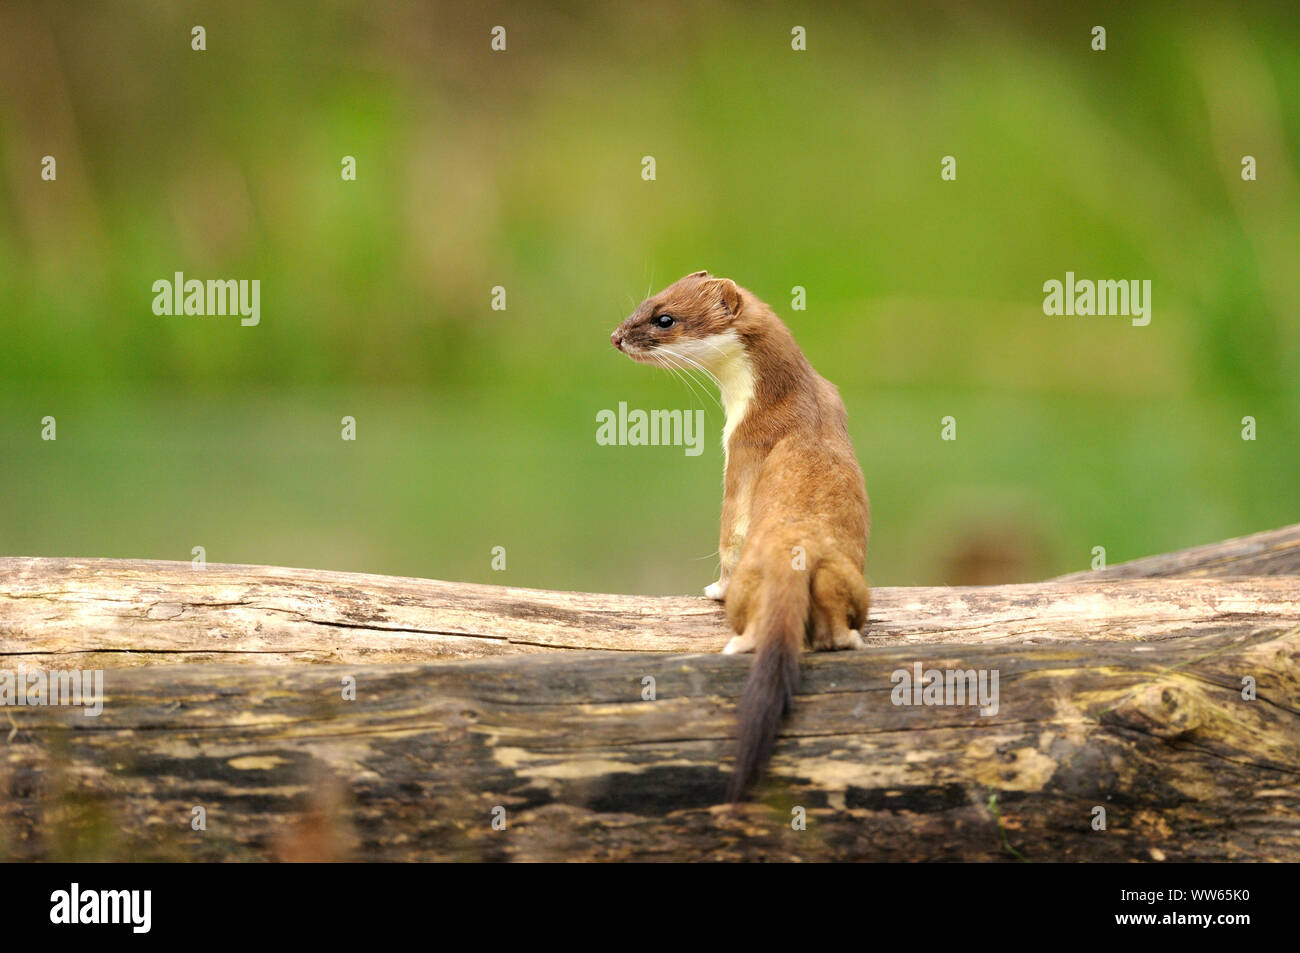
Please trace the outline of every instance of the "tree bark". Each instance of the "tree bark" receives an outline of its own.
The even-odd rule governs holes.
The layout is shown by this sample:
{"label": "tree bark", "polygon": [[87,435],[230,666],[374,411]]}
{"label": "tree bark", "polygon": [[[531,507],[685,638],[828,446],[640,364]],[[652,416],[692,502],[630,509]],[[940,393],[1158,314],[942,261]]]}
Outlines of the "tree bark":
{"label": "tree bark", "polygon": [[[693,652],[718,651],[730,636],[720,606],[701,597],[654,597],[560,592],[313,570],[212,564],[198,572],[189,563],[133,560],[0,558],[0,651],[13,667],[117,667],[174,662],[270,665],[307,662],[394,663],[575,650]],[[876,645],[1003,641],[1029,644],[1083,638],[1151,640],[1205,629],[1247,631],[1260,623],[1300,624],[1300,600],[1292,580],[1269,575],[1275,570],[1294,569],[1300,536],[1300,524],[1282,530],[1089,573],[1044,583],[990,587],[886,587],[874,589],[867,642]],[[1168,578],[1181,565],[1191,576]],[[1143,581],[1148,572],[1165,578]],[[1255,576],[1236,578],[1246,568]]]}
{"label": "tree bark", "polygon": [[[804,656],[801,689],[779,739],[759,804],[721,806],[735,735],[735,708],[749,658],[712,654],[725,640],[719,609],[706,600],[558,593],[298,570],[85,560],[0,559],[0,669],[104,668],[104,711],[93,717],[76,707],[0,706],[0,859],[296,860],[1300,860],[1300,576],[1272,575],[1259,551],[1217,560],[1200,550],[1192,577],[1103,578],[982,589],[876,589],[867,650]],[[921,704],[899,684],[920,666],[997,674],[997,711],[967,704]],[[1263,574],[1217,578],[1209,573],[1240,558]],[[455,660],[471,652],[502,657]]]}
{"label": "tree bark", "polygon": [[[108,671],[104,712],[95,719],[72,709],[9,708],[1,817],[10,855],[19,859],[115,858],[202,860],[300,857],[381,860],[763,859],[892,860],[1300,860],[1300,628],[1185,636],[1159,642],[1077,641],[1030,648],[1020,645],[886,647],[805,657],[801,690],[775,751],[764,801],[734,810],[720,806],[735,732],[734,708],[749,662],[735,656],[585,653],[397,666],[157,666]],[[891,674],[919,663],[926,668],[986,670],[999,673],[999,710],[986,716],[973,706],[894,705]],[[342,700],[342,679],[357,678],[357,700]],[[190,829],[195,807],[206,811],[206,832]],[[1245,677],[1255,679],[1257,699],[1241,698]],[[1096,808],[1105,808],[1106,830],[1092,829]],[[807,829],[791,828],[801,807]]]}
{"label": "tree bark", "polygon": [[1251,576],[1300,574],[1300,523],[1278,529],[1122,563],[1105,569],[1084,571],[1058,577],[1058,581],[1079,581],[1090,579]]}

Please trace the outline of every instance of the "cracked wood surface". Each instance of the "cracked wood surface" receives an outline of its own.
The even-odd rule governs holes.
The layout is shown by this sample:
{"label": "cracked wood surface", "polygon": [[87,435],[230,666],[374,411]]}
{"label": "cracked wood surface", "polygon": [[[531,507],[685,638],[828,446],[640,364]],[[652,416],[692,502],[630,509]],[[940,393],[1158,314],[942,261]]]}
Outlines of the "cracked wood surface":
{"label": "cracked wood surface", "polygon": [[[0,763],[0,854],[19,859],[243,860],[285,858],[396,860],[1299,860],[1300,850],[1300,628],[1190,634],[1151,643],[1129,641],[882,647],[805,658],[801,691],[777,745],[763,802],[733,809],[720,806],[734,741],[735,704],[749,665],[743,656],[579,653],[394,666],[151,666],[106,671],[106,707],[95,719],[71,709],[8,709],[5,757]],[[987,717],[971,706],[894,705],[891,672],[923,666],[999,672],[999,710]],[[358,678],[356,700],[342,700],[341,677]],[[190,827],[196,806],[206,811],[206,831]],[[1256,683],[1258,698],[1242,699],[1242,679]],[[1096,807],[1106,809],[1106,830],[1092,829]],[[806,830],[791,829],[796,807],[806,812]],[[646,677],[655,679],[655,700],[643,698]]]}
{"label": "cracked wood surface", "polygon": [[[106,704],[97,718],[72,708],[0,707],[0,859],[369,859],[1300,860],[1300,576],[1291,574],[1297,526],[1077,577],[1017,587],[876,589],[865,651],[804,657],[802,688],[777,745],[764,802],[732,810],[719,806],[734,742],[735,704],[750,660],[711,654],[725,641],[720,609],[702,598],[564,593],[306,570],[113,560],[0,558],[0,669],[104,667]],[[998,672],[999,711],[986,717],[973,707],[893,705],[891,672],[923,667]],[[1096,807],[1107,809],[1106,831],[1091,828]],[[795,807],[806,811],[807,830],[790,828]],[[195,807],[205,811],[207,831],[192,830]],[[346,678],[356,678],[356,700],[341,698]],[[505,810],[506,830],[491,825],[495,808]],[[1257,699],[1242,698],[1243,680],[1257,687]]]}
{"label": "cracked wood surface", "polygon": [[[729,636],[719,605],[701,597],[658,597],[561,592],[314,570],[213,564],[198,572],[187,562],[92,559],[0,558],[0,652],[9,668],[114,667],[175,662],[278,664],[298,662],[393,663],[574,650],[708,652],[719,650]],[[1075,639],[1156,639],[1187,631],[1247,631],[1261,623],[1300,623],[1300,596],[1293,576],[1270,574],[1294,567],[1300,539],[1299,525],[1106,570],[1042,583],[988,587],[885,587],[875,589],[866,637],[869,644],[997,642],[1039,643]],[[1167,576],[1180,563],[1188,568],[1188,578]],[[1154,572],[1160,579],[1130,578]]]}

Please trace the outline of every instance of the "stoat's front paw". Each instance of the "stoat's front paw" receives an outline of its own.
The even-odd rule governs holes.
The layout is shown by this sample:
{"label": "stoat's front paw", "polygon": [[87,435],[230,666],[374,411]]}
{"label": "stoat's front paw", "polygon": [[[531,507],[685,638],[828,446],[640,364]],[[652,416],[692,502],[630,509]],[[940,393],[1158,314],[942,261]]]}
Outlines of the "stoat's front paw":
{"label": "stoat's front paw", "polygon": [[724,601],[727,585],[724,581],[720,580],[709,585],[704,589],[704,593],[708,598],[719,601]]}

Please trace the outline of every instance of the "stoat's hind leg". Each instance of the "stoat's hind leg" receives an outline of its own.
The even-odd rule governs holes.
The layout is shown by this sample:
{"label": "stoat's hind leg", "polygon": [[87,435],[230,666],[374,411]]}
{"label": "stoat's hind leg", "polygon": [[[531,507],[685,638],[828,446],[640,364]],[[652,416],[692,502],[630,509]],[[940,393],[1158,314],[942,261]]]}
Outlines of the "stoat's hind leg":
{"label": "stoat's hind leg", "polygon": [[871,601],[870,590],[866,580],[860,572],[853,571],[849,577],[850,595],[850,610],[848,618],[848,626],[855,630],[862,630],[866,628]]}
{"label": "stoat's hind leg", "polygon": [[829,609],[814,605],[813,614],[813,624],[811,632],[811,647],[813,651],[856,649],[863,648],[865,644],[860,635],[849,626],[844,611],[839,606]]}
{"label": "stoat's hind leg", "polygon": [[741,634],[733,637],[722,650],[722,654],[737,654],[753,652],[756,647],[755,625],[751,625]]}
{"label": "stoat's hind leg", "polygon": [[813,598],[811,642],[814,651],[857,649],[864,647],[865,643],[855,629],[859,619],[865,620],[866,609],[861,600],[867,588],[861,575],[829,562],[818,569],[813,581],[812,594]]}
{"label": "stoat's hind leg", "polygon": [[832,624],[830,607],[824,604],[815,593],[810,608],[810,623],[807,630],[807,647],[814,651],[824,651],[832,648]]}
{"label": "stoat's hind leg", "polygon": [[859,632],[848,627],[847,623],[842,622],[840,626],[832,630],[832,648],[835,650],[860,649],[865,647],[865,643]]}
{"label": "stoat's hind leg", "polygon": [[756,627],[760,614],[751,610],[758,596],[760,578],[752,568],[747,566],[740,569],[731,580],[725,605],[727,620],[733,631],[740,633],[732,638],[722,650],[724,654],[748,653],[755,650],[757,641]]}

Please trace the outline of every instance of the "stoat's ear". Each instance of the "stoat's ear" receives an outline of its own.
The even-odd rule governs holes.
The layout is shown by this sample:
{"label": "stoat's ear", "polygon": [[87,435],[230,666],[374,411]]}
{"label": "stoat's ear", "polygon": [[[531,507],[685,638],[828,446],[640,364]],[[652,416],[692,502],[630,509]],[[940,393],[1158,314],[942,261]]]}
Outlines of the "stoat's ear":
{"label": "stoat's ear", "polygon": [[690,278],[704,278],[708,277],[708,271],[702,270],[691,274],[685,277]]}
{"label": "stoat's ear", "polygon": [[712,283],[718,289],[722,302],[730,314],[737,315],[741,307],[741,297],[738,287],[732,280],[725,278],[716,278]]}

